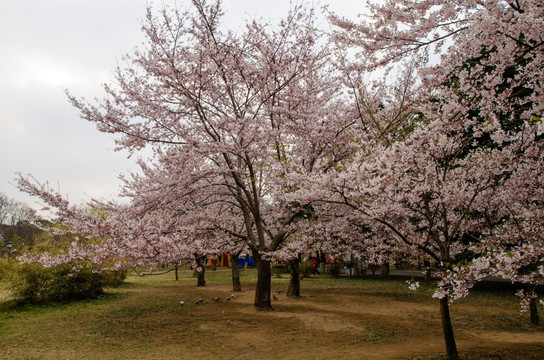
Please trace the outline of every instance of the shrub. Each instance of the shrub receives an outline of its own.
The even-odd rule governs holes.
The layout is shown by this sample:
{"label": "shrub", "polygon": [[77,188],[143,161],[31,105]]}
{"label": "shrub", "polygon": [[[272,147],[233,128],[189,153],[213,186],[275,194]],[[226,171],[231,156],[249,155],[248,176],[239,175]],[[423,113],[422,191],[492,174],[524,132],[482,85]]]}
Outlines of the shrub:
{"label": "shrub", "polygon": [[277,263],[276,264],[272,264],[271,269],[273,274],[277,277],[281,277],[281,274],[285,274],[290,273],[289,263]]}
{"label": "shrub", "polygon": [[309,277],[313,274],[314,269],[310,262],[308,261],[304,261],[299,264],[299,268],[300,276],[301,279]]}
{"label": "shrub", "polygon": [[4,274],[3,281],[7,283],[7,288],[16,302],[30,304],[45,304],[57,302],[66,302],[91,298],[96,298],[103,293],[103,286],[115,286],[120,284],[127,275],[123,272],[116,272],[94,273],[89,269],[85,267],[74,271],[73,264],[64,264],[48,268],[36,263],[30,264],[20,264],[12,262],[7,265],[8,269],[4,268]]}
{"label": "shrub", "polygon": [[8,261],[2,258],[0,258],[0,282],[9,274],[10,270]]}
{"label": "shrub", "polygon": [[102,286],[105,287],[116,287],[122,284],[125,279],[126,279],[127,273],[126,271],[105,271],[101,273],[102,277]]}

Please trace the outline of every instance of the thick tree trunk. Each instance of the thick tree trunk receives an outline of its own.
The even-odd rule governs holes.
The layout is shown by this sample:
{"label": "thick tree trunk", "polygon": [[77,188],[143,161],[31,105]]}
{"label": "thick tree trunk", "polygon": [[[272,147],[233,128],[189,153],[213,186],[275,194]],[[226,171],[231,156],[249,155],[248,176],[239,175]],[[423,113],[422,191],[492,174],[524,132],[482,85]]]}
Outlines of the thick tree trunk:
{"label": "thick tree trunk", "polygon": [[432,279],[432,272],[430,267],[427,267],[425,271],[424,280],[429,281]]}
{"label": "thick tree trunk", "polygon": [[232,273],[232,277],[233,291],[241,291],[242,289],[240,279],[240,275],[238,263],[238,254],[231,254]]}
{"label": "thick tree trunk", "polygon": [[291,273],[289,285],[287,292],[287,296],[294,297],[300,297],[300,256],[295,259],[289,261],[290,269],[290,273]]}
{"label": "thick tree trunk", "polygon": [[460,359],[458,353],[455,341],[451,319],[449,309],[448,299],[449,298],[445,297],[440,300],[440,307],[442,323],[443,331],[445,342],[447,355],[449,360],[456,360]]}
{"label": "thick tree trunk", "polygon": [[535,325],[539,325],[539,317],[537,305],[537,298],[531,298],[529,303],[529,307],[530,317],[531,324]]}
{"label": "thick tree trunk", "polygon": [[205,270],[203,258],[200,256],[195,256],[197,266],[195,268],[194,275],[198,276],[197,277],[197,287],[201,287],[205,286],[206,282],[205,281]]}
{"label": "thick tree trunk", "polygon": [[261,259],[260,257],[253,255],[256,262],[257,270],[257,284],[255,293],[255,297],[254,306],[260,309],[271,309],[271,266],[270,261]]}

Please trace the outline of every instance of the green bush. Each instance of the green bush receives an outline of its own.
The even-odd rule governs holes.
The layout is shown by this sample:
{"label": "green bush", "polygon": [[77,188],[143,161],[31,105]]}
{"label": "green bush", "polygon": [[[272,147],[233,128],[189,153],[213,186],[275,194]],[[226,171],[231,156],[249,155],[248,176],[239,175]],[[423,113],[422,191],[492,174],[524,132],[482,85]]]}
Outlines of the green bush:
{"label": "green bush", "polygon": [[304,261],[299,264],[299,268],[300,276],[301,279],[305,278],[310,277],[313,273],[314,268],[313,267],[309,261]]}
{"label": "green bush", "polygon": [[120,284],[127,274],[121,272],[114,272],[94,273],[86,267],[73,271],[73,264],[64,264],[48,268],[36,263],[30,264],[19,264],[14,262],[2,266],[2,280],[16,302],[30,304],[45,304],[57,302],[66,302],[91,298],[96,298],[103,293],[103,286],[115,286]]}
{"label": "green bush", "polygon": [[272,264],[271,267],[272,273],[277,277],[281,277],[281,274],[286,274],[290,273],[289,263],[277,263],[276,264]]}
{"label": "green bush", "polygon": [[124,271],[105,271],[101,273],[102,277],[102,286],[105,287],[116,287],[122,284],[126,278],[128,272]]}
{"label": "green bush", "polygon": [[4,278],[10,273],[9,264],[7,260],[0,257],[0,282],[2,282]]}

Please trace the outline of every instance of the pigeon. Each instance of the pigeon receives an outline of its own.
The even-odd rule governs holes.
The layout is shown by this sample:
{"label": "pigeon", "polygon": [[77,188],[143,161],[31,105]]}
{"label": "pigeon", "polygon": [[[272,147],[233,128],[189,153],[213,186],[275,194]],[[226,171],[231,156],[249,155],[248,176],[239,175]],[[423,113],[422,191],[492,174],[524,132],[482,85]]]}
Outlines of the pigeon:
{"label": "pigeon", "polygon": [[230,295],[231,298],[235,298],[235,295],[233,294]]}
{"label": "pigeon", "polygon": [[274,294],[273,297],[274,300],[278,300],[278,299]]}
{"label": "pigeon", "polygon": [[220,300],[220,297],[217,297],[213,298],[214,301],[217,302]]}
{"label": "pigeon", "polygon": [[180,305],[184,305],[184,300],[181,300],[180,303]]}
{"label": "pigeon", "polygon": [[230,301],[230,297],[227,296],[227,301]]}
{"label": "pigeon", "polygon": [[276,290],[276,291],[279,295],[281,292],[281,290],[277,289]]}
{"label": "pigeon", "polygon": [[198,299],[196,302],[197,305],[203,302],[205,300],[201,299]]}

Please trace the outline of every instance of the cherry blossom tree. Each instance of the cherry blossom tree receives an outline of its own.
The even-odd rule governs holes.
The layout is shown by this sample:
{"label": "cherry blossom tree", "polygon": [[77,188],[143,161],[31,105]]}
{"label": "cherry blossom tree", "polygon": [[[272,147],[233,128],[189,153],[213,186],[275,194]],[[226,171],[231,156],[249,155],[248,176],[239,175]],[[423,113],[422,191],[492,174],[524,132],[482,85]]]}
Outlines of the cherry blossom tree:
{"label": "cherry blossom tree", "polygon": [[496,208],[502,209],[501,224],[487,229],[482,242],[475,247],[472,251],[480,255],[470,263],[459,266],[455,266],[448,275],[448,281],[452,286],[452,292],[462,296],[466,295],[471,287],[480,280],[490,276],[499,276],[527,286],[517,293],[521,299],[522,311],[530,310],[531,323],[538,325],[539,321],[537,306],[538,295],[536,291],[536,286],[544,284],[543,269],[544,258],[542,230],[543,210],[543,192],[542,183],[544,170],[543,163],[543,147],[541,135],[533,134],[525,134],[529,146],[525,149],[523,158],[516,164],[516,168],[505,185],[499,189],[502,193],[495,195]]}
{"label": "cherry blossom tree", "polygon": [[[190,10],[167,9],[156,14],[149,9],[143,29],[147,37],[145,45],[123,59],[127,66],[117,68],[115,84],[105,86],[107,97],[93,104],[68,94],[73,105],[80,110],[83,118],[94,123],[99,131],[118,135],[116,142],[119,148],[135,152],[146,147],[153,155],[141,164],[141,173],[125,177],[124,195],[132,201],[128,207],[98,206],[110,212],[109,218],[99,223],[92,217],[86,218],[61,201],[56,201],[67,211],[73,211],[76,219],[87,221],[88,233],[99,232],[101,226],[109,226],[107,241],[111,252],[103,251],[104,258],[113,254],[136,263],[143,259],[217,251],[220,247],[217,234],[243,242],[251,251],[257,263],[258,279],[254,305],[259,308],[270,308],[271,260],[284,242],[298,231],[297,219],[306,211],[305,204],[290,202],[287,196],[307,174],[328,166],[346,153],[340,143],[350,140],[344,130],[349,124],[342,88],[331,66],[331,52],[312,22],[313,12],[295,6],[285,19],[275,26],[255,21],[248,22],[242,34],[224,30],[221,24],[221,1],[193,0]],[[40,193],[23,179],[20,187],[29,192]],[[122,248],[115,243],[119,238],[124,239]],[[130,249],[133,255],[124,256],[125,249]],[[238,217],[232,226],[233,213]],[[99,245],[105,248],[105,239]]]}
{"label": "cherry blossom tree", "polygon": [[[448,275],[454,264],[466,264],[481,257],[477,252],[485,242],[488,248],[498,250],[497,241],[486,238],[507,219],[510,224],[523,213],[530,218],[536,213],[526,200],[516,198],[510,179],[521,178],[519,164],[524,163],[534,148],[540,147],[536,134],[542,131],[543,82],[542,67],[544,57],[542,31],[543,5],[532,1],[400,1],[392,0],[369,5],[369,17],[358,23],[332,16],[333,21],[342,30],[335,36],[341,45],[353,47],[359,52],[355,63],[345,67],[349,70],[368,71],[383,66],[395,65],[397,69],[414,64],[418,75],[410,98],[415,100],[400,112],[403,124],[374,141],[376,130],[389,128],[392,117],[382,111],[384,107],[391,113],[395,107],[382,100],[373,103],[378,115],[371,118],[378,126],[364,132],[360,154],[344,165],[343,175],[326,181],[338,196],[337,200],[353,208],[369,223],[379,224],[410,248],[425,252],[440,264],[442,280],[435,294],[440,300],[443,327],[448,357],[454,360],[458,357],[447,303],[461,294],[466,287],[453,282]],[[524,206],[507,215],[499,204],[512,203],[516,200]],[[521,257],[531,262],[539,258],[534,252],[524,251],[527,255]],[[539,164],[528,161],[530,171],[539,173]],[[506,251],[490,251],[504,260]],[[533,237],[532,247],[542,241]],[[375,145],[369,147],[368,134]],[[362,105],[367,96],[357,100]],[[363,88],[362,94],[371,92]]]}

